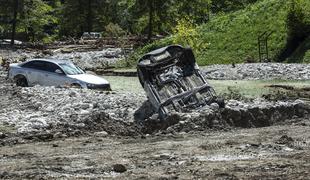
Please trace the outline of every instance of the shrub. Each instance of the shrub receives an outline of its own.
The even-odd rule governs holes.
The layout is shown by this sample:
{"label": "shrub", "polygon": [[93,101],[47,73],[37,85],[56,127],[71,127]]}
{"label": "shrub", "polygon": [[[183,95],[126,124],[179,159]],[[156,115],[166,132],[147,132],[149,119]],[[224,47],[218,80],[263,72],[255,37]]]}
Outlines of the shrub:
{"label": "shrub", "polygon": [[185,17],[185,18],[178,20],[175,29],[173,30],[174,34],[174,35],[172,38],[173,43],[175,44],[179,44],[183,46],[188,46],[192,48],[196,54],[202,53],[201,52],[206,49],[207,45],[206,43],[201,40],[201,34],[198,33],[197,29],[197,25],[189,18]]}
{"label": "shrub", "polygon": [[114,37],[118,38],[119,37],[124,36],[126,35],[126,31],[125,31],[117,24],[109,23],[105,28],[105,32],[106,36]]}

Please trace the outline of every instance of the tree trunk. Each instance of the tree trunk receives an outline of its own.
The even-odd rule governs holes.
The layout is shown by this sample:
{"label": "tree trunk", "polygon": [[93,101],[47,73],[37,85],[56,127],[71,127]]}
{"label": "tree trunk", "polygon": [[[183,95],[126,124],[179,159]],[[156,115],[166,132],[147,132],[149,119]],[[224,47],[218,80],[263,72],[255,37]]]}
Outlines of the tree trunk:
{"label": "tree trunk", "polygon": [[[78,10],[80,14],[79,14],[78,18],[80,22],[84,22],[86,20],[84,19],[82,20],[81,16],[82,18],[81,14],[84,14],[84,10],[82,6],[82,0],[78,0]],[[84,33],[84,28],[85,24],[83,23],[79,23],[79,25],[80,33],[79,31],[77,35],[80,36]]]}
{"label": "tree trunk", "polygon": [[149,16],[148,31],[148,41],[151,41],[151,39],[153,35],[152,32],[153,34],[153,15],[154,13],[153,0],[148,0],[149,12]]}
{"label": "tree trunk", "polygon": [[14,45],[15,40],[16,28],[17,21],[18,5],[18,0],[16,0],[14,1],[13,14],[14,12],[13,17],[12,28],[11,41],[11,45]]}
{"label": "tree trunk", "polygon": [[93,0],[88,0],[88,8],[87,19],[87,23],[88,29],[87,29],[89,33],[92,32],[92,24],[93,26],[92,21],[92,6],[91,8],[92,2],[91,1]]}

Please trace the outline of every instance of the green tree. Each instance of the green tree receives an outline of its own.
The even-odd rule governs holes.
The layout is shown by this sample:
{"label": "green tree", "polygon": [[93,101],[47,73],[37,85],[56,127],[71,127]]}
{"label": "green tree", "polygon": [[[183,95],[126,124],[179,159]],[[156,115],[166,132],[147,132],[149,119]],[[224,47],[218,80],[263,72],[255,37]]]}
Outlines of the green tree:
{"label": "green tree", "polygon": [[51,23],[53,23],[57,20],[49,13],[51,13],[53,9],[52,8],[47,2],[40,0],[23,0],[23,3],[21,3],[22,7],[22,11],[20,13],[19,22],[19,26],[18,24],[19,31],[23,31],[27,34],[31,41],[35,41],[43,39],[43,38],[48,35],[44,32],[44,27]]}

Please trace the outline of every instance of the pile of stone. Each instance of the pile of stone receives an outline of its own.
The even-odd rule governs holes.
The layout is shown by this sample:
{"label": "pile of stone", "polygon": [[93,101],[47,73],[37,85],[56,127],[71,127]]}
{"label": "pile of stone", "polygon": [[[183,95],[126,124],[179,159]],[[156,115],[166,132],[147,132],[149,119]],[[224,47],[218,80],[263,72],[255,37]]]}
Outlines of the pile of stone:
{"label": "pile of stone", "polygon": [[185,113],[172,113],[165,122],[160,121],[154,112],[153,108],[146,100],[144,93],[122,92],[103,92],[84,89],[66,88],[44,87],[39,86],[24,88],[17,87],[5,80],[6,72],[0,70],[0,127],[10,127],[17,134],[23,134],[47,132],[51,133],[55,132],[68,133],[68,132],[83,133],[104,132],[101,134],[132,135],[136,135],[142,133],[153,133],[163,129],[166,132],[178,132],[201,131],[211,129],[223,129],[233,127],[240,127],[247,128],[269,126],[287,119],[302,117],[309,117],[310,111],[310,107],[304,102],[300,100],[292,101],[267,101],[263,99],[256,99],[250,102],[246,102],[234,100],[227,100],[226,104],[226,108],[220,110],[217,104],[211,104],[200,109]]}
{"label": "pile of stone", "polygon": [[123,58],[123,51],[119,48],[108,48],[101,50],[94,50],[85,52],[73,51],[65,52],[56,50],[54,51],[50,50],[38,51],[40,50],[35,51],[31,50],[20,50],[22,49],[14,50],[0,50],[0,57],[6,61],[10,63],[23,62],[30,59],[37,58],[45,58],[62,59],[66,59],[70,60],[83,69],[92,70],[105,67],[112,66],[116,63]]}
{"label": "pile of stone", "polygon": [[[79,129],[92,132],[94,129],[101,130],[95,126],[102,122],[106,127],[100,127],[116,134],[121,134],[123,127],[115,127],[120,121],[119,125],[124,126],[134,122],[133,118],[133,114],[137,108],[141,105],[145,98],[144,94],[126,93],[115,93],[94,91],[85,89],[73,89],[35,86],[30,88],[22,88],[12,87],[14,90],[5,96],[10,96],[7,100],[8,102],[0,102],[4,106],[0,110],[0,125],[12,126],[16,129],[16,133],[31,133],[61,129],[72,130]],[[5,91],[5,87],[0,87],[0,91]],[[109,126],[117,131],[112,132]]]}
{"label": "pile of stone", "polygon": [[4,49],[0,50],[0,58],[4,61],[9,62],[7,63],[12,63],[23,62],[27,60],[28,59],[43,57],[44,57],[44,54],[40,51],[20,50],[22,49],[13,50],[9,49]]}
{"label": "pile of stone", "polygon": [[232,65],[214,65],[203,67],[202,69],[208,79],[225,80],[268,80],[272,79],[295,80],[310,80],[310,64],[295,64],[273,63],[252,63],[248,64],[236,64],[234,68]]}
{"label": "pile of stone", "polygon": [[48,58],[62,59],[66,59],[70,60],[83,69],[88,69],[92,70],[100,68],[102,68],[110,66],[114,64],[118,61],[123,58],[122,50],[119,48],[109,48],[98,51],[77,52],[72,52],[66,53],[58,52]]}
{"label": "pile of stone", "polygon": [[278,101],[272,102],[261,99],[256,99],[252,102],[243,102],[235,100],[228,100],[225,109],[219,109],[218,105],[214,103],[209,106],[206,106],[201,109],[186,113],[172,113],[167,119],[165,123],[160,122],[153,116],[147,119],[144,126],[144,133],[152,133],[156,130],[161,130],[166,133],[180,132],[201,131],[216,129],[216,130],[225,129],[233,127],[248,128],[262,127],[271,126],[289,119],[298,118],[309,117],[310,113],[310,105],[300,100],[292,101]]}

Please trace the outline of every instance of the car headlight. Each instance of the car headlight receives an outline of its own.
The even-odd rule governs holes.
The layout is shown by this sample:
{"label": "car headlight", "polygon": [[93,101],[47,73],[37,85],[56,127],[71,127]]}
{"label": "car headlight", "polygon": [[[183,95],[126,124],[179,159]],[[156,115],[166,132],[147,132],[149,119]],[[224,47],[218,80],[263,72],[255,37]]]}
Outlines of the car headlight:
{"label": "car headlight", "polygon": [[87,87],[89,88],[93,88],[97,85],[93,84],[87,84]]}

